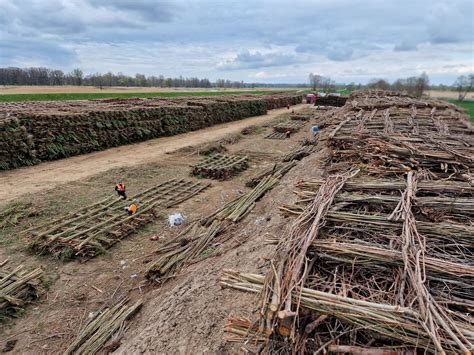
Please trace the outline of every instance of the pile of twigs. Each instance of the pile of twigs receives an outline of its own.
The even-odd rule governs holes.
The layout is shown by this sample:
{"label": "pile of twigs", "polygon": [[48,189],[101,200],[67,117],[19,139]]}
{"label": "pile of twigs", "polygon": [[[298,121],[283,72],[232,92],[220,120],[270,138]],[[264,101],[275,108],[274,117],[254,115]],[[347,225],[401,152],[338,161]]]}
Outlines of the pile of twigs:
{"label": "pile of twigs", "polygon": [[308,121],[310,120],[312,116],[310,115],[298,113],[293,113],[295,114],[291,114],[290,117],[291,120],[300,121]]}
{"label": "pile of twigs", "polygon": [[[10,271],[5,270],[0,270],[0,321],[13,316],[20,311],[21,311],[26,304],[39,297],[43,291],[43,288],[41,284],[41,277],[43,273],[43,270],[39,268],[34,269],[30,271],[25,271],[23,265],[21,265]],[[3,266],[7,263],[3,262],[0,266],[3,269]]]}
{"label": "pile of twigs", "polygon": [[297,163],[296,160],[292,160],[288,162],[278,162],[270,165],[266,167],[260,171],[246,182],[246,186],[250,187],[254,187],[264,178],[268,176],[273,176],[277,178],[281,178],[283,176],[294,167],[295,167]]}
{"label": "pile of twigs", "polygon": [[300,160],[305,157],[310,155],[315,150],[315,146],[311,144],[309,145],[302,145],[291,151],[282,158],[283,163],[284,162],[289,162],[295,160]]}
{"label": "pile of twigs", "polygon": [[[95,354],[99,352],[110,338],[120,336],[126,330],[128,321],[139,311],[142,305],[141,299],[131,306],[127,305],[128,299],[123,299],[111,308],[107,308],[100,313],[84,327],[76,339],[67,349],[63,354]],[[115,339],[115,344],[113,349],[108,349],[108,353],[116,349],[120,344],[119,339]]]}
{"label": "pile of twigs", "polygon": [[239,221],[253,209],[255,202],[259,199],[269,190],[270,190],[278,183],[279,179],[271,175],[265,177],[250,191],[236,198],[235,199],[216,211],[205,219],[206,220],[205,224],[211,224],[215,219],[220,220],[228,219],[235,223]]}
{"label": "pile of twigs", "polygon": [[[336,173],[324,179],[310,179],[298,183],[296,204],[280,206],[284,214],[295,218],[280,236],[267,236],[267,242],[278,244],[266,276],[226,272],[222,280],[222,286],[260,293],[258,325],[247,324],[250,330],[247,339],[268,337],[267,349],[283,340],[291,351],[300,353],[334,349],[356,349],[367,352],[373,348],[423,351],[441,353],[471,353],[474,347],[474,333],[472,313],[474,309],[474,229],[472,218],[474,212],[472,178],[472,129],[458,111],[450,105],[431,100],[425,101],[388,92],[373,92],[368,94],[356,93],[347,104],[330,118],[333,122],[328,144],[333,149],[329,170]],[[353,165],[360,168],[360,172],[344,170]],[[242,334],[243,322],[236,329]]]}
{"label": "pile of twigs", "polygon": [[153,252],[159,257],[149,265],[146,272],[147,278],[157,281],[165,276],[170,277],[178,273],[182,268],[199,260],[208,255],[209,252],[208,247],[215,241],[217,236],[229,226],[225,223],[215,220],[208,226],[203,226],[200,221],[192,223],[182,232],[164,244]]}
{"label": "pile of twigs", "polygon": [[248,156],[240,156],[226,155],[217,153],[203,158],[201,160],[197,165],[193,166],[192,173],[194,175],[215,179],[224,180],[228,179],[232,176],[241,171],[246,169],[248,165]]}
{"label": "pile of twigs", "polygon": [[305,125],[305,121],[296,121],[292,120],[290,121],[285,121],[278,124],[273,127],[274,131],[284,133],[289,132],[293,133],[298,131],[299,129]]}
{"label": "pile of twigs", "polygon": [[[30,242],[30,248],[42,254],[52,254],[64,260],[68,260],[75,257],[80,257],[87,259],[96,256],[122,239],[137,231],[141,227],[154,220],[159,207],[165,208],[177,205],[206,189],[211,184],[202,182],[197,182],[180,179],[172,179],[161,184],[153,186],[133,196],[128,200],[110,197],[91,205],[82,208],[39,226],[35,226],[23,232],[28,238]],[[138,207],[137,212],[130,216],[123,210],[132,202],[136,203]]]}
{"label": "pile of twigs", "polygon": [[257,200],[261,198],[267,191],[271,189],[278,183],[279,179],[272,176],[267,176],[260,181],[252,190],[239,196],[210,215],[192,223],[181,233],[168,241],[153,252],[159,257],[148,266],[146,273],[147,278],[157,281],[165,277],[171,277],[179,273],[182,268],[199,260],[207,256],[213,251],[208,248],[214,243],[222,243],[226,237],[222,233],[236,223],[243,219],[253,208]]}

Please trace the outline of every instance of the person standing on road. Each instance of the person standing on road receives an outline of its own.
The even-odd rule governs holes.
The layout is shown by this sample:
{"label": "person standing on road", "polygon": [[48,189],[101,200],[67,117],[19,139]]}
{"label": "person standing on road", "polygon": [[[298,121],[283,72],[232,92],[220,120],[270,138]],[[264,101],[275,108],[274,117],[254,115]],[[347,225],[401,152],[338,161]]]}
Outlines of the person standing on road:
{"label": "person standing on road", "polygon": [[125,200],[127,199],[126,192],[125,184],[121,183],[117,183],[115,187],[115,190],[118,194],[120,196]]}

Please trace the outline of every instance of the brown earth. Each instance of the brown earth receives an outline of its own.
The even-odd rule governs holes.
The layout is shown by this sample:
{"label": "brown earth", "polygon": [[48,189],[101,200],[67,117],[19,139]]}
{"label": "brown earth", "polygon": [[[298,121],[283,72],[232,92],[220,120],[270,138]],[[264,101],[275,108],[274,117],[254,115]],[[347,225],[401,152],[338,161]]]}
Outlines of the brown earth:
{"label": "brown earth", "polygon": [[[237,121],[217,125],[201,130],[169,137],[165,137],[97,152],[39,164],[39,165],[0,172],[0,183],[3,187],[0,191],[0,207],[18,197],[24,194],[36,193],[41,190],[54,188],[60,184],[81,180],[96,174],[115,168],[126,167],[130,168],[139,165],[154,162],[165,157],[169,153],[187,147],[197,145],[224,138],[228,134],[237,133],[247,126],[263,124],[288,111],[285,107],[284,109],[270,110],[267,115],[252,117]],[[301,109],[305,105],[296,105],[293,109]]]}
{"label": "brown earth", "polygon": [[[458,98],[458,92],[454,91],[438,90],[427,90],[426,95],[432,98],[443,99],[450,99],[457,100]],[[465,100],[474,100],[474,93],[468,93],[466,96]]]}
{"label": "brown earth", "polygon": [[[155,140],[80,157],[76,157],[10,172],[26,178],[27,170],[47,174],[46,165],[62,166],[70,177],[66,180],[54,179],[62,170],[47,175],[52,181],[44,180],[42,185],[33,187],[35,192],[22,195],[16,192],[16,184],[10,185],[11,195],[19,197],[13,202],[22,204],[34,213],[17,224],[0,229],[0,261],[10,258],[9,266],[13,267],[21,263],[29,267],[42,266],[45,270],[48,287],[46,295],[28,307],[17,319],[0,326],[0,351],[8,340],[17,340],[12,354],[53,354],[64,351],[94,313],[125,295],[133,300],[144,299],[144,306],[125,333],[117,353],[208,353],[236,352],[239,348],[224,342],[223,327],[230,312],[246,315],[253,296],[219,289],[218,278],[222,269],[227,268],[257,272],[265,269],[273,247],[263,245],[264,233],[278,233],[287,222],[278,215],[277,205],[294,198],[292,191],[293,183],[305,176],[318,176],[322,170],[324,150],[304,159],[269,193],[258,203],[253,211],[232,230],[230,241],[224,245],[213,245],[214,252],[209,257],[183,270],[180,276],[161,285],[145,283],[144,272],[148,263],[153,260],[153,251],[162,241],[180,231],[180,227],[172,229],[166,225],[166,215],[176,212],[182,212],[190,221],[212,212],[243,191],[247,191],[245,181],[266,165],[297,146],[302,138],[309,135],[310,122],[288,140],[269,140],[263,138],[272,128],[259,127],[255,134],[243,136],[225,145],[229,153],[247,154],[250,158],[250,168],[230,180],[222,182],[212,181],[212,187],[178,206],[160,211],[158,220],[111,248],[107,252],[85,263],[77,261],[63,263],[50,257],[39,257],[28,252],[19,231],[103,198],[112,193],[115,182],[121,179],[127,183],[130,195],[170,178],[189,176],[189,165],[198,161],[200,148],[189,146],[225,137],[230,133],[239,133],[242,128],[256,124],[269,126],[288,116],[287,110],[276,110],[268,115],[244,120],[208,129],[179,136]],[[108,170],[107,159],[118,159],[114,169]],[[162,140],[171,140],[173,149],[184,148],[167,154],[172,149],[168,144],[160,145]],[[126,160],[110,153],[119,149],[127,156]],[[154,233],[160,237],[159,241],[149,240]],[[105,157],[94,164],[94,156]],[[27,184],[24,179],[22,184],[28,192]],[[76,178],[74,171],[84,174]],[[146,149],[145,157],[140,154]],[[77,160],[77,165],[70,163]]]}

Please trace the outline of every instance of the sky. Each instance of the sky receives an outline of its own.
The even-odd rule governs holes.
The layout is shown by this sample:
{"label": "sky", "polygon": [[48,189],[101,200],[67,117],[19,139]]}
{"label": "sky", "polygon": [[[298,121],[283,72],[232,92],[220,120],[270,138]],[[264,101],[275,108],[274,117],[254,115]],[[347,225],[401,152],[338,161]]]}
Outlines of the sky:
{"label": "sky", "polygon": [[68,71],[79,67],[86,73],[122,72],[127,75],[142,74],[207,78],[213,81],[219,78],[249,82],[274,83],[307,83],[309,72],[330,77],[338,83],[365,83],[374,78],[383,78],[390,81],[427,72],[432,84],[452,84],[457,76],[474,73],[474,0],[295,0],[289,1],[269,0],[19,0],[0,0],[0,66],[30,67],[41,66]]}

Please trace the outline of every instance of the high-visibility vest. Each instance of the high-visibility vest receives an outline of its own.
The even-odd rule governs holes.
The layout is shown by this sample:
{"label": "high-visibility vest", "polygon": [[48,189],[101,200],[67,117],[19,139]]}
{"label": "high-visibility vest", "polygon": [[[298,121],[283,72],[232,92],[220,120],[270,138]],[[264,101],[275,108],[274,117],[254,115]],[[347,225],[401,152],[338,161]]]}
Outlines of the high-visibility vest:
{"label": "high-visibility vest", "polygon": [[136,204],[132,204],[130,205],[128,210],[134,214],[134,212],[135,214],[137,210],[137,206]]}
{"label": "high-visibility vest", "polygon": [[125,185],[123,183],[119,183],[116,185],[116,189],[119,191],[125,191]]}

